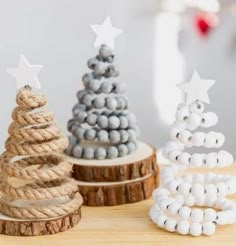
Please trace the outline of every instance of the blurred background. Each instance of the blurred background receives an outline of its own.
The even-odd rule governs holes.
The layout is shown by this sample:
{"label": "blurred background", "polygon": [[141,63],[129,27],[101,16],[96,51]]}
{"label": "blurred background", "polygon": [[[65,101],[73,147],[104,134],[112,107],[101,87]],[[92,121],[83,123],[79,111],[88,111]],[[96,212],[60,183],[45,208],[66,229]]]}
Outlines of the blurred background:
{"label": "blurred background", "polygon": [[182,101],[182,95],[175,85],[190,79],[195,68],[203,79],[216,79],[216,84],[209,92],[211,103],[206,109],[216,112],[219,118],[219,123],[213,130],[222,132],[226,137],[224,148],[230,151],[236,156],[235,110],[236,74],[236,1],[221,0],[95,0],[0,0],[0,99],[1,103],[0,122],[0,145],[3,150],[9,124],[11,120],[11,113],[15,105],[16,85],[15,79],[6,73],[6,68],[17,66],[21,52],[25,55],[31,64],[40,64],[45,65],[39,76],[42,86],[42,92],[46,94],[49,102],[47,106],[50,110],[55,112],[56,118],[66,134],[66,125],[71,116],[71,110],[76,101],[76,92],[82,88],[81,76],[89,70],[86,65],[87,59],[96,55],[97,51],[93,46],[95,36],[90,28],[90,24],[101,24],[108,14],[111,18],[114,26],[124,29],[124,33],[117,38],[115,52],[117,56],[117,64],[120,70],[120,80],[127,83],[130,109],[136,114],[141,133],[141,139],[159,148],[168,140],[169,125],[173,122],[177,105]]}

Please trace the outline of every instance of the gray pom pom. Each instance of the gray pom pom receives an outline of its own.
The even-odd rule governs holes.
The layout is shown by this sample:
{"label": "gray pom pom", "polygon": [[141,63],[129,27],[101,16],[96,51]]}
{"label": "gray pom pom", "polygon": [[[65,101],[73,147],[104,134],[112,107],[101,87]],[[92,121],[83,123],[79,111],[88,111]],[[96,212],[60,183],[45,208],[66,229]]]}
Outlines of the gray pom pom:
{"label": "gray pom pom", "polygon": [[120,122],[119,118],[115,116],[111,116],[108,121],[108,127],[111,129],[115,129],[119,128],[120,124]]}
{"label": "gray pom pom", "polygon": [[107,128],[108,126],[108,118],[106,116],[102,115],[101,115],[97,117],[99,118],[98,119],[97,122],[100,128]]}
{"label": "gray pom pom", "polygon": [[124,156],[128,154],[128,149],[126,145],[124,144],[120,144],[122,145],[118,145],[118,149],[119,155],[120,157]]}
{"label": "gray pom pom", "polygon": [[104,77],[108,78],[111,77],[115,77],[119,75],[119,73],[117,67],[114,65],[109,65],[106,69],[105,74],[104,72]]}
{"label": "gray pom pom", "polygon": [[125,129],[128,127],[128,118],[127,120],[126,116],[120,116],[120,128]]}
{"label": "gray pom pom", "polygon": [[87,118],[87,123],[93,126],[96,124],[98,116],[96,115],[98,114],[92,113],[88,115]]}
{"label": "gray pom pom", "polygon": [[136,148],[136,145],[132,142],[130,142],[127,144],[128,152],[129,153],[133,152]]}
{"label": "gray pom pom", "polygon": [[98,80],[95,79],[91,80],[88,84],[88,88],[95,92],[98,91],[101,85],[100,81]]}
{"label": "gray pom pom", "polygon": [[118,109],[126,109],[127,107],[127,101],[122,97],[118,97],[117,100],[118,105]]}
{"label": "gray pom pom", "polygon": [[84,95],[81,100],[82,100],[82,103],[89,107],[92,106],[93,98],[91,95],[87,94],[88,95]]}
{"label": "gray pom pom", "polygon": [[107,66],[105,63],[101,62],[100,62],[96,64],[94,68],[94,72],[99,75],[104,74],[106,70]]}
{"label": "gray pom pom", "polygon": [[90,69],[94,69],[95,65],[99,62],[96,58],[90,58],[87,63],[87,64]]}
{"label": "gray pom pom", "polygon": [[96,149],[95,152],[95,158],[99,160],[104,159],[105,159],[106,155],[106,150],[104,148],[100,147]]}
{"label": "gray pom pom", "polygon": [[77,125],[79,124],[74,123],[71,128],[70,131],[73,135],[76,135],[76,132],[79,126]]}
{"label": "gray pom pom", "polygon": [[122,83],[114,83],[113,85],[114,89],[114,93],[120,94],[124,92],[125,90],[124,84]]}
{"label": "gray pom pom", "polygon": [[86,135],[84,135],[86,140],[94,140],[96,137],[96,130],[92,129],[86,129],[85,134]]}
{"label": "gray pom pom", "polygon": [[101,86],[101,90],[103,93],[107,93],[107,94],[111,92],[113,87],[112,88],[112,84],[110,82],[106,81],[107,82],[103,82]]}
{"label": "gray pom pom", "polygon": [[95,107],[95,108],[100,109],[104,107],[105,105],[105,101],[104,97],[100,96],[99,96],[95,98],[93,104]]}
{"label": "gray pom pom", "polygon": [[109,135],[110,141],[111,143],[115,144],[120,142],[120,135],[118,131],[112,130]]}
{"label": "gray pom pom", "polygon": [[129,125],[130,126],[134,126],[134,125],[136,122],[136,118],[134,114],[133,113],[129,113],[127,116],[128,121]]}
{"label": "gray pom pom", "polygon": [[85,147],[83,157],[86,159],[93,159],[94,157],[94,149],[90,147],[86,148]]}
{"label": "gray pom pom", "polygon": [[93,79],[93,77],[91,73],[86,73],[82,78],[83,83],[85,87],[86,87],[89,82]]}
{"label": "gray pom pom", "polygon": [[108,132],[104,130],[100,130],[97,135],[98,140],[104,142],[108,142],[109,141],[109,137]]}
{"label": "gray pom pom", "polygon": [[76,145],[73,150],[73,156],[77,158],[81,158],[83,153],[83,149],[80,145]]}
{"label": "gray pom pom", "polygon": [[116,147],[112,146],[110,146],[107,150],[107,158],[112,159],[119,157],[118,156],[118,151]]}
{"label": "gray pom pom", "polygon": [[128,129],[129,139],[129,141],[135,141],[137,136],[136,131],[132,129]]}
{"label": "gray pom pom", "polygon": [[84,135],[86,130],[84,128],[78,127],[77,128],[74,135],[76,136],[78,140],[80,140],[84,139]]}
{"label": "gray pom pom", "polygon": [[129,137],[129,135],[127,131],[125,130],[121,130],[119,131],[120,133],[120,139],[122,140],[119,140],[123,143],[126,143],[128,141]]}
{"label": "gray pom pom", "polygon": [[110,46],[104,45],[102,45],[99,50],[99,55],[102,57],[106,59],[107,58],[111,56],[112,54],[112,50],[108,47]]}
{"label": "gray pom pom", "polygon": [[87,113],[85,112],[81,112],[81,111],[77,114],[76,118],[80,123],[84,123],[87,116]]}
{"label": "gray pom pom", "polygon": [[77,144],[77,140],[74,136],[70,136],[68,137],[69,143],[69,144],[74,146],[75,145]]}
{"label": "gray pom pom", "polygon": [[74,145],[70,144],[69,144],[66,149],[65,152],[66,154],[71,156],[73,151]]}
{"label": "gray pom pom", "polygon": [[74,124],[74,119],[72,119],[68,121],[67,126],[68,131],[72,132],[71,131],[71,130]]}
{"label": "gray pom pom", "polygon": [[115,98],[109,97],[106,99],[106,106],[108,109],[113,111],[116,110],[117,106],[117,100]]}

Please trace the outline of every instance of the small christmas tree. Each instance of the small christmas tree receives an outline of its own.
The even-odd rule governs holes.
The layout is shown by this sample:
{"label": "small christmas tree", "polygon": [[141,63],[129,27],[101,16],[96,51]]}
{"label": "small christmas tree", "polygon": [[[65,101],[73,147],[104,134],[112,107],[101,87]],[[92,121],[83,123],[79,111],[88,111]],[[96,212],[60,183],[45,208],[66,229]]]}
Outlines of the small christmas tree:
{"label": "small christmas tree", "polygon": [[98,56],[88,59],[88,67],[93,71],[82,76],[85,89],[78,91],[77,96],[79,102],[73,107],[73,118],[68,123],[68,129],[72,134],[73,136],[69,138],[70,143],[66,153],[77,158],[92,159],[111,159],[124,156],[133,152],[136,148],[136,139],[138,135],[138,131],[135,120],[134,114],[128,112],[128,99],[122,95],[125,91],[125,84],[120,82],[114,81],[110,78],[116,78],[119,74],[117,67],[113,64],[115,57],[110,48],[106,45],[101,45]]}
{"label": "small christmas tree", "polygon": [[99,47],[98,54],[87,62],[88,66],[92,71],[84,75],[82,79],[85,88],[77,92],[78,102],[73,109],[73,117],[68,123],[68,130],[73,134],[69,138],[70,143],[66,151],[70,161],[73,165],[73,176],[78,182],[79,189],[85,205],[94,206],[110,206],[136,202],[149,198],[153,190],[157,187],[159,180],[159,170],[156,161],[156,154],[155,149],[148,145],[137,140],[138,132],[134,115],[128,111],[128,99],[124,96],[125,90],[125,84],[117,81],[119,73],[117,68],[114,63],[115,57],[112,51],[114,47],[114,38],[122,31],[112,25],[109,15],[101,25],[91,25],[91,27],[96,34],[95,47]]}
{"label": "small christmas tree", "polygon": [[[50,234],[65,230],[71,227],[79,221],[80,215],[80,207],[82,203],[82,198],[78,192],[78,188],[76,184],[70,177],[71,169],[71,165],[61,154],[67,146],[68,142],[67,138],[61,136],[59,127],[54,122],[54,115],[50,112],[36,110],[42,107],[48,102],[44,95],[35,95],[28,85],[18,91],[16,98],[17,106],[13,111],[12,116],[13,121],[8,130],[9,136],[5,144],[6,151],[1,157],[1,180],[0,187],[1,193],[0,202],[0,212],[10,217],[5,223],[9,223],[16,218],[24,220],[18,220],[10,226],[4,225],[5,231],[0,230],[1,233],[19,235],[29,235]],[[29,66],[25,57],[21,57],[20,65],[25,64],[29,69],[24,69],[20,66],[15,74],[11,69],[11,74],[17,75],[20,80],[33,71]],[[74,220],[68,219],[73,216]],[[23,229],[24,225],[27,230]],[[46,228],[45,224],[49,225]]]}
{"label": "small christmas tree", "polygon": [[[179,177],[179,173],[187,168],[209,168],[230,166],[233,162],[233,156],[225,151],[214,152],[206,154],[195,153],[191,154],[184,151],[184,148],[196,147],[219,148],[223,145],[225,139],[223,134],[217,132],[211,131],[207,133],[201,132],[190,133],[199,127],[206,128],[211,127],[217,124],[218,119],[215,113],[211,112],[204,113],[204,106],[203,102],[209,103],[209,99],[206,91],[213,85],[214,81],[208,80],[201,80],[198,74],[195,72],[190,83],[179,84],[179,87],[187,94],[186,103],[179,106],[176,115],[176,120],[171,128],[170,135],[172,140],[163,149],[164,156],[170,160],[171,164],[163,168],[161,175],[162,186],[154,191],[153,195],[155,202],[154,206],[150,209],[150,217],[158,226],[172,232],[177,232],[184,235],[189,234],[194,236],[214,234],[216,225],[232,224],[236,222],[236,203],[224,197],[236,193],[235,178],[231,176],[225,176],[212,173],[202,174],[186,174]],[[204,209],[190,207],[204,207],[213,207]]]}

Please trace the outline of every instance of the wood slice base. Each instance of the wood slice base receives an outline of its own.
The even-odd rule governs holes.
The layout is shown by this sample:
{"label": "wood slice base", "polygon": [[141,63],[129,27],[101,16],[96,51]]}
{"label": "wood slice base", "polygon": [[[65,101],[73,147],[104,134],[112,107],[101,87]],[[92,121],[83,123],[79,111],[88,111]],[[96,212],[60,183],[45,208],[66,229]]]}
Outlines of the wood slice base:
{"label": "wood slice base", "polygon": [[138,142],[138,146],[136,151],[131,154],[124,157],[119,158],[115,159],[97,160],[93,160],[77,159],[69,157],[69,161],[73,164],[73,176],[76,180],[88,182],[115,182],[120,181],[131,180],[143,177],[149,174],[158,172],[158,168],[156,158],[156,153],[155,149],[148,145],[142,142]]}
{"label": "wood slice base", "polygon": [[79,191],[82,196],[84,200],[84,205],[93,206],[111,206],[137,202],[147,199],[151,196],[153,191],[159,184],[159,176],[157,171],[144,177],[132,180],[120,182],[93,183],[89,182],[84,182],[78,181]]}
{"label": "wood slice base", "polygon": [[4,215],[0,213],[0,234],[2,234],[14,236],[35,236],[55,234],[56,233],[65,231],[73,227],[80,221],[81,217],[81,212],[82,201],[79,205],[78,203],[78,208],[74,211],[61,217],[48,219],[46,220],[26,220],[9,217]]}

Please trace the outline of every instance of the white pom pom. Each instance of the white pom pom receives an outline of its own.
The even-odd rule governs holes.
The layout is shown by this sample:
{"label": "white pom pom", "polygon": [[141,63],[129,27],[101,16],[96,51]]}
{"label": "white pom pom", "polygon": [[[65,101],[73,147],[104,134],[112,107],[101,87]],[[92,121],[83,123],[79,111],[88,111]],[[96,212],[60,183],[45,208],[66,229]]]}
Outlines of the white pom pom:
{"label": "white pom pom", "polygon": [[189,131],[183,130],[185,131],[180,132],[177,138],[178,138],[178,139],[182,144],[186,144],[192,140],[192,135]]}
{"label": "white pom pom", "polygon": [[192,142],[193,146],[194,146],[198,147],[203,146],[205,138],[205,133],[201,132],[197,132],[193,134],[192,138]]}
{"label": "white pom pom", "polygon": [[218,148],[222,146],[224,144],[225,140],[225,136],[221,133],[216,133],[216,142],[215,147]]}
{"label": "white pom pom", "polygon": [[189,116],[189,118],[187,124],[187,129],[191,130],[195,130],[200,124],[201,120],[201,116],[200,118],[199,114],[195,113],[191,113]]}
{"label": "white pom pom", "polygon": [[181,153],[181,151],[177,150],[173,150],[175,151],[171,151],[168,156],[169,157],[167,157],[170,161],[176,163],[174,162],[178,162],[178,157]]}
{"label": "white pom pom", "polygon": [[204,104],[202,102],[198,101],[193,103],[189,106],[191,112],[194,113],[202,113],[204,110]]}
{"label": "white pom pom", "polygon": [[208,153],[210,154],[206,154],[205,159],[206,162],[205,165],[207,168],[212,168],[216,167],[217,163],[217,154],[215,153]]}
{"label": "white pom pom", "polygon": [[204,188],[202,184],[196,183],[192,185],[192,192],[193,196],[197,197],[200,196],[204,195]]}
{"label": "white pom pom", "polygon": [[166,216],[163,214],[158,217],[156,222],[157,224],[160,228],[164,228],[165,223],[167,220],[167,216]]}
{"label": "white pom pom", "polygon": [[228,193],[228,185],[226,183],[222,182],[221,182],[217,184],[216,183],[217,192],[218,196],[226,196]]}
{"label": "white pom pom", "polygon": [[200,209],[193,209],[191,213],[191,217],[190,215],[192,221],[195,222],[201,222],[203,219],[203,215],[204,217],[203,211]]}
{"label": "white pom pom", "polygon": [[195,199],[193,195],[191,194],[190,194],[186,197],[185,198],[185,204],[188,206],[192,207],[195,203]]}
{"label": "white pom pom", "polygon": [[179,232],[181,235],[185,235],[188,234],[190,226],[190,223],[186,220],[182,220],[184,221],[179,221],[177,227],[178,234]]}
{"label": "white pom pom", "polygon": [[217,217],[216,212],[214,209],[210,208],[207,209],[205,209],[204,212],[204,220],[207,221],[215,221],[216,219],[216,215]]}
{"label": "white pom pom", "polygon": [[168,206],[168,210],[171,215],[175,216],[177,213],[177,212],[181,206],[177,203],[175,202],[173,203]]}
{"label": "white pom pom", "polygon": [[192,223],[190,226],[190,234],[193,236],[200,236],[202,233],[202,227],[200,223]]}
{"label": "white pom pom", "polygon": [[192,154],[190,161],[190,165],[193,167],[198,167],[202,166],[203,162],[203,158],[202,154],[194,153],[196,154]]}
{"label": "white pom pom", "polygon": [[178,160],[177,160],[179,164],[186,166],[187,166],[191,163],[189,163],[190,158],[190,154],[186,152],[181,153],[178,157]]}
{"label": "white pom pom", "polygon": [[163,148],[163,154],[165,158],[168,158],[168,156],[170,152],[175,150],[179,150],[178,147],[177,143],[173,141],[171,141],[167,143]]}
{"label": "white pom pom", "polygon": [[215,132],[210,132],[206,134],[205,137],[205,141],[204,146],[207,148],[213,148],[215,146],[216,142],[216,136]]}
{"label": "white pom pom", "polygon": [[182,220],[188,220],[190,218],[191,210],[189,207],[185,206],[184,206],[180,208],[179,211],[179,215]]}
{"label": "white pom pom", "polygon": [[209,236],[214,234],[215,232],[215,227],[216,227],[214,223],[210,222],[206,222],[202,225],[203,229],[203,234]]}
{"label": "white pom pom", "polygon": [[191,184],[186,182],[182,182],[179,186],[179,187],[178,191],[184,196],[186,196],[190,194]]}
{"label": "white pom pom", "polygon": [[177,121],[183,121],[188,119],[189,115],[190,111],[189,113],[189,108],[186,106],[181,107],[179,110],[178,109],[175,116]]}
{"label": "white pom pom", "polygon": [[175,229],[177,222],[175,219],[169,218],[168,218],[165,224],[165,229],[170,232],[174,232],[175,230]]}

